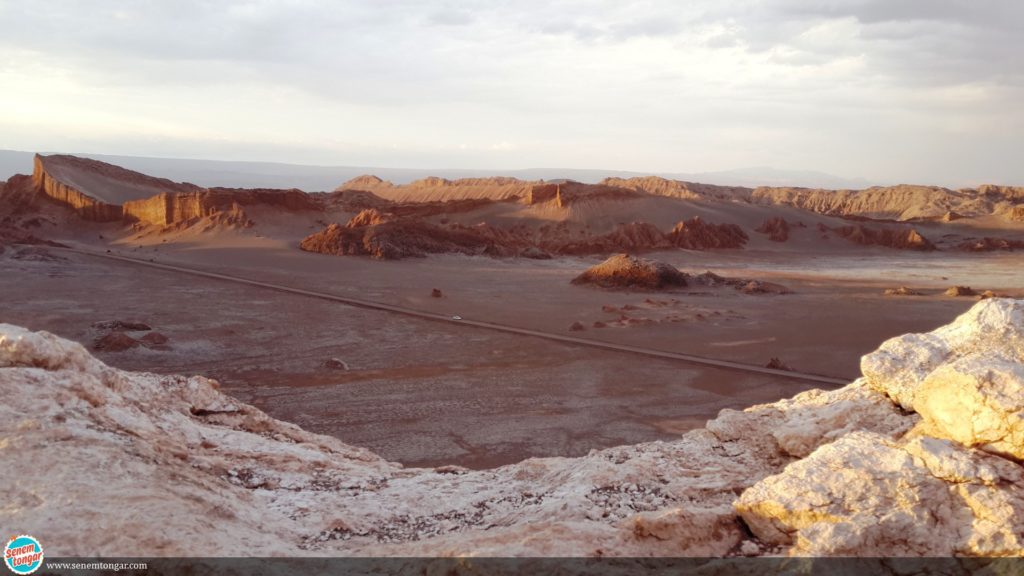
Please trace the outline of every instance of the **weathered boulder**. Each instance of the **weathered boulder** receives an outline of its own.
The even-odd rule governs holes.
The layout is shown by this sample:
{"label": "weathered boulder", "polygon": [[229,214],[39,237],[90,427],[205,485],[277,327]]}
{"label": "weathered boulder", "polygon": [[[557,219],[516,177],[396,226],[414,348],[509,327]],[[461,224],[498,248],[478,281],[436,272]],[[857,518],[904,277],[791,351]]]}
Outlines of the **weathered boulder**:
{"label": "weathered boulder", "polygon": [[966,286],[953,286],[946,290],[944,294],[948,296],[960,297],[965,296],[976,296],[979,294],[970,287]]}
{"label": "weathered boulder", "polygon": [[840,438],[745,491],[735,507],[754,534],[764,542],[790,546],[793,555],[889,557],[893,556],[1020,555],[1024,549],[1024,470],[1018,465],[983,452],[968,450],[950,441],[920,436],[908,441],[895,441],[874,433],[859,431]]}
{"label": "weathered boulder", "polygon": [[1024,301],[1020,300],[992,298],[981,301],[951,324],[925,334],[907,334],[886,341],[876,351],[862,357],[861,369],[869,385],[890,397],[906,410],[914,410],[918,389],[928,376],[941,366],[961,358],[977,358],[1000,359],[1018,363],[1024,362]]}

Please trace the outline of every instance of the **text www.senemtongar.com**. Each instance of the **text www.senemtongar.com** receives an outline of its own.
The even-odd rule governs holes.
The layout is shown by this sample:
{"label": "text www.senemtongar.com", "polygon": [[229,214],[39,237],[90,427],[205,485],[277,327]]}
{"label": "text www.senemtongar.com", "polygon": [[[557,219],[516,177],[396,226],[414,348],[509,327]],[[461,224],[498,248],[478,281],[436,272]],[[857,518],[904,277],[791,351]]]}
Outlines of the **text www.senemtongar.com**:
{"label": "text www.senemtongar.com", "polygon": [[121,570],[128,570],[143,571],[148,570],[148,564],[144,563],[119,563],[97,562],[47,562],[46,565],[47,570],[59,571],[61,570],[76,571],[74,570],[112,571],[117,572]]}

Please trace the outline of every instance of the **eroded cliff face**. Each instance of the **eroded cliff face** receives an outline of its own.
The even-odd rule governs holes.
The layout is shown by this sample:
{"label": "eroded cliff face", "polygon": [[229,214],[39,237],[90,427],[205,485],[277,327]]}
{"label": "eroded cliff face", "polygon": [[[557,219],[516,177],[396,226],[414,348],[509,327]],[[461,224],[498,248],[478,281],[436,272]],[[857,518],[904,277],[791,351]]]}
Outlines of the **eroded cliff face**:
{"label": "eroded cliff face", "polygon": [[122,221],[162,227],[181,227],[205,218],[223,227],[247,227],[253,225],[244,212],[244,206],[262,205],[292,211],[322,209],[321,201],[299,190],[205,188],[153,177],[99,161],[71,156],[36,156],[32,181],[35,189],[73,209],[84,219],[94,221]]}
{"label": "eroded cliff face", "polygon": [[291,211],[322,209],[314,198],[299,190],[264,190],[215,188],[202,191],[182,193],[167,193],[140,200],[125,202],[123,208],[125,220],[161,226],[169,226],[221,215],[233,216],[240,223],[249,222],[244,212],[244,206],[261,205]]}
{"label": "eroded cliff face", "polygon": [[[218,392],[216,382],[204,378],[124,372],[104,365],[79,345],[48,334],[0,324],[0,424],[3,434],[1,478],[8,490],[0,518],[10,529],[46,536],[47,554],[128,556],[425,555],[525,556],[799,554],[846,555],[1021,555],[1024,548],[1024,477],[1020,460],[1024,397],[1024,301],[984,300],[943,330],[893,339],[863,361],[865,377],[835,391],[813,390],[784,401],[723,413],[680,439],[595,451],[586,457],[533,459],[493,470],[470,471],[456,467],[406,469],[333,438],[311,434]],[[118,525],[116,532],[90,529],[99,525]]]}
{"label": "eroded cliff face", "polygon": [[34,187],[51,198],[73,209],[85,220],[104,222],[121,220],[123,215],[121,206],[106,203],[95,199],[72,186],[54,177],[46,168],[43,157],[36,155],[34,159],[34,164],[32,178]]}

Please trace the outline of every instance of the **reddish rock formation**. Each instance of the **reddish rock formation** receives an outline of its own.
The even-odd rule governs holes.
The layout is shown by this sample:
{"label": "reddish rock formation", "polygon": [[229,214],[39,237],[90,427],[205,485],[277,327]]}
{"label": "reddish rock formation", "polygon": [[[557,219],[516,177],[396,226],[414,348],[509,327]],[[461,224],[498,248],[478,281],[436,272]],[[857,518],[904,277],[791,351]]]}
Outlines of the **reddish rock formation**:
{"label": "reddish rock formation", "polygon": [[955,286],[950,288],[945,291],[945,295],[950,296],[958,297],[969,296],[977,296],[978,294],[976,291],[969,287],[963,286]]}
{"label": "reddish rock formation", "polygon": [[676,247],[695,250],[742,248],[749,238],[745,232],[738,226],[734,224],[718,224],[708,223],[697,217],[683,222],[679,222],[667,236],[668,243]]}
{"label": "reddish rock formation", "polygon": [[539,184],[531,187],[523,201],[528,205],[534,205],[554,200],[557,205],[561,206],[561,201],[559,195],[559,184]]}
{"label": "reddish rock formation", "polygon": [[637,258],[626,254],[619,254],[609,258],[603,262],[590,268],[572,280],[572,284],[591,284],[606,288],[622,288],[661,289],[687,286],[687,276],[671,265],[661,262]]}
{"label": "reddish rock formation", "polygon": [[986,237],[979,240],[973,240],[961,243],[956,247],[960,250],[975,252],[985,252],[1001,250],[1010,251],[1024,248],[1024,241],[990,237]]}
{"label": "reddish rock formation", "polygon": [[519,253],[519,257],[540,260],[547,260],[552,258],[551,254],[537,247],[530,246],[524,249],[523,251]]}
{"label": "reddish rock formation", "polygon": [[885,187],[874,187],[862,190],[832,190],[786,187],[758,187],[751,193],[751,202],[764,205],[788,205],[818,213],[836,216],[859,216],[873,219],[912,220],[935,220],[950,212],[971,217],[995,214],[1024,199],[1024,188],[985,185],[975,189],[952,190],[935,186],[898,185]]}
{"label": "reddish rock formation", "polygon": [[[746,294],[789,294],[790,290],[782,285],[775,283],[756,280],[744,281],[741,280],[736,283],[736,288]],[[727,283],[736,282],[728,279]]]}
{"label": "reddish rock formation", "polygon": [[586,184],[569,181],[558,186],[558,207],[566,207],[584,200],[590,201],[597,200],[623,200],[636,198],[642,196],[639,192],[626,188],[604,184]]}
{"label": "reddish rock formation", "polygon": [[309,236],[300,242],[300,249],[307,251],[338,255],[366,255],[379,259],[398,259],[423,256],[434,253],[487,254],[492,246],[481,235],[468,231],[444,228],[416,220],[408,221],[392,221],[356,228],[349,228],[334,224],[322,231]]}
{"label": "reddish rock formation", "polygon": [[609,185],[604,182],[600,184],[587,184],[571,181],[560,183],[549,183],[533,185],[524,199],[526,204],[531,205],[552,202],[560,208],[565,208],[576,202],[583,200],[621,200],[639,197],[640,193],[635,190],[618,186]]}
{"label": "reddish rock formation", "polygon": [[187,183],[177,183],[166,179],[156,178],[99,161],[71,156],[42,156],[36,155],[32,182],[34,189],[73,209],[84,219],[96,221],[124,221],[164,227],[182,227],[207,217],[213,227],[246,227],[252,225],[242,207],[258,205],[274,207],[292,211],[320,209],[322,201],[299,190],[211,188],[206,189]]}
{"label": "reddish rock formation", "polygon": [[887,296],[920,296],[924,294],[919,291],[911,289],[905,286],[901,286],[894,289],[886,289],[883,294]]}
{"label": "reddish rock formation", "polygon": [[121,331],[115,331],[104,335],[96,339],[93,344],[93,348],[98,351],[111,352],[122,352],[140,346],[141,342]]}
{"label": "reddish rock formation", "polygon": [[346,371],[350,369],[349,365],[344,361],[340,359],[336,358],[331,358],[322,362],[322,367],[327,369],[334,370],[341,370]]}
{"label": "reddish rock formation", "polygon": [[128,201],[123,204],[124,218],[129,221],[136,221],[146,224],[166,226],[192,222],[199,219],[223,214],[232,216],[227,222],[242,226],[251,225],[244,211],[244,206],[263,205],[291,211],[314,210],[319,208],[315,200],[303,192],[295,190],[236,189],[214,188],[206,191],[182,193],[165,193],[141,200]]}
{"label": "reddish rock formation", "polygon": [[[303,250],[340,255],[372,255],[379,258],[398,258],[434,253],[451,252],[499,257],[550,258],[552,254],[575,255],[602,254],[623,251],[638,252],[673,248],[665,234],[652,224],[640,222],[618,225],[608,234],[592,235],[581,227],[572,227],[567,221],[537,231],[524,226],[498,227],[483,223],[473,226],[454,224],[444,226],[432,224],[423,219],[398,217],[366,210],[352,219],[343,231],[338,224],[308,237],[300,244]],[[719,234],[719,228],[712,225],[708,234]],[[381,250],[370,247],[380,244]]]}
{"label": "reddish rock formation", "polygon": [[35,155],[34,168],[32,178],[33,183],[36,188],[54,200],[71,208],[85,220],[96,221],[118,221],[122,219],[122,210],[120,206],[99,201],[54,177],[46,170],[43,156]]}
{"label": "reddish rock formation", "polygon": [[830,229],[835,233],[851,242],[862,245],[877,245],[892,248],[925,251],[929,251],[937,249],[934,244],[914,229],[910,228],[895,229],[889,228],[872,228],[859,224],[840,227]]}
{"label": "reddish rock formation", "polygon": [[767,234],[770,240],[778,242],[783,242],[788,241],[790,229],[789,223],[783,217],[773,217],[764,221],[761,226],[756,229],[756,231],[763,234]]}
{"label": "reddish rock formation", "polygon": [[594,236],[586,236],[577,239],[560,237],[555,234],[541,240],[540,246],[551,253],[578,255],[593,254],[605,254],[610,252],[625,251],[635,252],[656,249],[664,249],[672,246],[661,231],[652,224],[641,222],[635,222],[626,224],[620,224],[607,234]]}
{"label": "reddish rock formation", "polygon": [[533,186],[539,183],[504,177],[478,178],[468,178],[452,180],[434,177],[425,178],[403,185],[396,185],[375,176],[360,176],[339,186],[335,191],[356,190],[371,192],[387,200],[399,202],[423,202],[468,199],[487,199],[496,200],[517,199],[526,197]]}
{"label": "reddish rock formation", "polygon": [[327,204],[345,211],[356,212],[370,208],[375,208],[379,210],[384,210],[392,204],[391,202],[382,198],[371,192],[360,190],[339,190],[323,195]]}
{"label": "reddish rock formation", "polygon": [[148,324],[142,322],[138,322],[117,320],[106,321],[96,322],[92,324],[92,328],[100,330],[113,331],[149,331],[153,328]]}
{"label": "reddish rock formation", "polygon": [[157,332],[149,332],[140,338],[141,342],[148,347],[159,348],[164,347],[169,342],[169,338],[164,334]]}
{"label": "reddish rock formation", "polygon": [[361,211],[346,224],[346,228],[357,228],[367,226],[380,224],[391,219],[391,217],[381,212],[375,208],[369,208]]}
{"label": "reddish rock formation", "polygon": [[613,177],[602,180],[601,184],[623,188],[658,196],[689,199],[749,200],[752,191],[751,188],[705,184],[675,180],[671,180],[655,176],[648,176],[625,179]]}

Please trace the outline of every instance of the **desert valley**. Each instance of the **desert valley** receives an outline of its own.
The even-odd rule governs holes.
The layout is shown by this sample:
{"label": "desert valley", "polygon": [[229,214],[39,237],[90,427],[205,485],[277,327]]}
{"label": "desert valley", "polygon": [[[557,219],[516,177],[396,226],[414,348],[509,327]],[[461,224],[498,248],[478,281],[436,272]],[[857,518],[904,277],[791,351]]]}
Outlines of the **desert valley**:
{"label": "desert valley", "polygon": [[[427,178],[397,185],[367,174],[326,191],[215,188],[170,181],[79,156],[41,155],[0,187],[0,384],[5,396],[3,450],[36,446],[35,455],[67,464],[44,478],[33,476],[28,454],[5,456],[6,474],[19,474],[3,520],[49,535],[58,554],[174,556],[203,539],[200,555],[257,555],[287,550],[312,555],[538,555],[543,556],[1018,555],[1024,538],[1024,355],[1024,188],[992,185],[968,189],[907,185],[850,190],[720,186],[650,177],[610,178],[597,182]],[[148,520],[105,540],[57,523],[63,493],[81,522],[106,517],[94,506],[108,495],[131,499]],[[974,428],[950,416],[950,410],[973,413]],[[206,522],[232,526],[214,539]]]}

